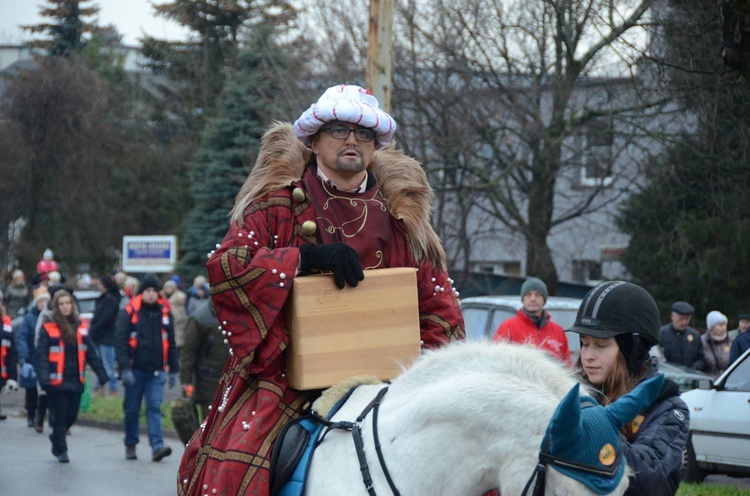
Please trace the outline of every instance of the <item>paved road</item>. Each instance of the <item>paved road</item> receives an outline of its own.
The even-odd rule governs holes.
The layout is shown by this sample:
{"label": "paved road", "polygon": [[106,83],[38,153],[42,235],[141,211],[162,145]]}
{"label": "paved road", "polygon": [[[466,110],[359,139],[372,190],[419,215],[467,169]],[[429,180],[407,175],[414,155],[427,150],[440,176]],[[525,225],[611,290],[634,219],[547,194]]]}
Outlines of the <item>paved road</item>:
{"label": "paved road", "polygon": [[[61,464],[52,456],[47,436],[50,431],[47,425],[42,435],[27,427],[22,411],[22,391],[0,395],[3,413],[8,414],[8,419],[0,422],[0,496],[33,496],[46,494],[80,496],[130,496],[137,494],[152,496],[174,496],[176,492],[176,472],[184,449],[176,437],[165,437],[165,441],[173,450],[173,454],[157,463],[151,461],[147,437],[143,434],[138,449],[139,460],[135,461],[124,460],[123,435],[121,431],[76,425],[71,429],[72,433],[68,440],[70,464]],[[706,485],[725,484],[739,488],[736,496],[750,496],[750,478],[733,478],[722,476],[709,476],[706,480]],[[165,397],[177,395],[174,391],[166,390]]]}
{"label": "paved road", "polygon": [[147,437],[142,436],[138,448],[138,460],[128,461],[124,457],[123,435],[121,431],[74,425],[67,440],[70,463],[61,465],[51,453],[48,435],[50,430],[47,425],[42,435],[27,427],[25,417],[18,415],[19,410],[12,396],[2,395],[2,408],[8,419],[0,422],[0,496],[34,496],[47,494],[85,496],[131,496],[137,494],[152,496],[174,496],[176,492],[176,475],[183,448],[179,440],[166,438],[165,442],[173,449],[172,455],[159,462],[151,461]]}

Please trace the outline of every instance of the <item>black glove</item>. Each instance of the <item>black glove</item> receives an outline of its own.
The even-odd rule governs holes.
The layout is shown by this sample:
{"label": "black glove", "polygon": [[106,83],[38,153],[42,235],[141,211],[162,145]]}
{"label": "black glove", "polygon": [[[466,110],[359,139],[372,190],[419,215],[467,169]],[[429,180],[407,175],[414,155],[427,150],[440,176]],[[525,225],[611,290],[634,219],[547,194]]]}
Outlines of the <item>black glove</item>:
{"label": "black glove", "polygon": [[301,273],[309,273],[314,269],[322,271],[329,271],[333,273],[336,286],[340,289],[344,289],[345,283],[352,287],[356,287],[359,281],[365,279],[358,254],[354,249],[343,243],[320,244],[322,245],[306,244],[300,247]]}

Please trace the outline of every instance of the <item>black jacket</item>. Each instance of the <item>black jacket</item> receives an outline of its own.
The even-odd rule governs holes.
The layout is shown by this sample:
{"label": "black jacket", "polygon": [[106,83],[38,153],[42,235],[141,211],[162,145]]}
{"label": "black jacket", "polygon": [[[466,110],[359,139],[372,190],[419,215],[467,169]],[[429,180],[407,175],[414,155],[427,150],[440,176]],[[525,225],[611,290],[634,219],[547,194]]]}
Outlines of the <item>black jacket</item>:
{"label": "black jacket", "polygon": [[115,288],[102,294],[97,298],[95,311],[90,324],[90,329],[89,333],[94,343],[98,345],[113,346],[115,341],[115,327],[119,310],[120,302],[120,296],[119,289]]}
{"label": "black jacket", "polygon": [[[131,323],[131,317],[125,309],[121,310],[117,318],[115,340],[115,356],[120,371],[130,368],[138,369],[149,374],[163,370],[163,356],[161,330],[162,326],[162,305],[158,303],[150,305],[143,303],[139,311],[136,325]],[[173,321],[171,311],[168,315],[167,331],[169,344],[168,357],[169,372],[179,372],[179,367],[177,349],[175,343]],[[129,343],[131,331],[136,333],[137,343],[135,350],[131,350]]]}
{"label": "black jacket", "polygon": [[702,345],[699,332],[691,327],[687,327],[685,331],[676,331],[671,323],[662,327],[660,331],[660,343],[665,357],[668,362],[674,363],[700,370],[704,369]]}
{"label": "black jacket", "polygon": [[[84,392],[84,384],[79,381],[78,343],[65,343],[63,378],[62,384],[55,386],[50,386],[50,364],[49,357],[50,339],[47,331],[43,326],[39,333],[35,351],[35,367],[38,382],[45,390],[66,391],[80,393]],[[86,355],[86,361],[98,377],[101,383],[106,383],[109,378],[97,351],[88,334],[84,332],[83,343],[87,348]],[[79,323],[75,323],[77,328]]]}

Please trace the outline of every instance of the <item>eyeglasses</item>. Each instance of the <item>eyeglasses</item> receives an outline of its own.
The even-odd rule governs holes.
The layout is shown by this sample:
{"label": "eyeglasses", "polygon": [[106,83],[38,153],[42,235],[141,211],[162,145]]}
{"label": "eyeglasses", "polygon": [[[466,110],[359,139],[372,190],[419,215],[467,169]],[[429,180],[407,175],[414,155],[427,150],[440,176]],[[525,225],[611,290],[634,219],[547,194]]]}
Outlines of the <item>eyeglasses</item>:
{"label": "eyeglasses", "polygon": [[352,129],[346,126],[333,126],[329,127],[323,128],[320,130],[327,132],[335,139],[346,140],[352,132],[354,132],[356,140],[360,142],[370,142],[374,140],[375,136],[375,131],[369,128],[360,128]]}

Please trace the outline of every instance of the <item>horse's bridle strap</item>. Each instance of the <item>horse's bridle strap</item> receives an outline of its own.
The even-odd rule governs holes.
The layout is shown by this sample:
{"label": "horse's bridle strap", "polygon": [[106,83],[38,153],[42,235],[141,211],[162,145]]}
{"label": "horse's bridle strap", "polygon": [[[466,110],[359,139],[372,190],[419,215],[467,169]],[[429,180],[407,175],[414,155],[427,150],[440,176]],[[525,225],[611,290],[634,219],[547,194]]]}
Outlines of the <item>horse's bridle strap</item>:
{"label": "horse's bridle strap", "polygon": [[389,388],[387,386],[382,388],[369,404],[365,408],[360,414],[354,422],[341,421],[337,422],[332,422],[321,419],[320,420],[327,428],[322,438],[332,429],[350,430],[357,455],[364,484],[367,491],[370,496],[377,496],[373,486],[373,483],[366,457],[362,436],[361,425],[365,418],[372,409],[373,413],[373,430],[374,444],[378,459],[387,481],[394,496],[400,496],[399,492],[396,488],[388,471],[382,453],[378,435],[377,424],[377,418],[380,404],[383,397]]}
{"label": "horse's bridle strap", "polygon": [[596,466],[578,462],[574,462],[557,457],[547,453],[539,453],[539,459],[541,463],[549,463],[563,467],[606,477],[614,477],[620,465],[622,456],[622,452],[620,451],[611,466],[607,468],[601,468]]}

